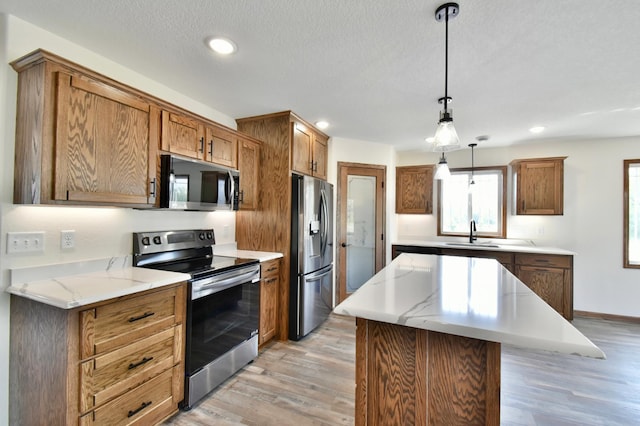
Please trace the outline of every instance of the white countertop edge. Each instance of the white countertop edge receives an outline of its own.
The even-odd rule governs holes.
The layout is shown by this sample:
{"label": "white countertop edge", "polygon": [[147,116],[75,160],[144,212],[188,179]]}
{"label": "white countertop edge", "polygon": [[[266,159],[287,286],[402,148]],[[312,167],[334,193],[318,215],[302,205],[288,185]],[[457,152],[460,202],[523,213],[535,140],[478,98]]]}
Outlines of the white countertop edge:
{"label": "white countertop edge", "polygon": [[528,349],[541,350],[552,352],[589,357],[599,359],[606,359],[605,353],[592,343],[590,348],[574,345],[553,340],[548,340],[527,336],[526,338],[502,333],[477,327],[463,326],[457,324],[437,322],[437,318],[432,318],[431,321],[412,319],[403,322],[395,315],[378,312],[367,312],[361,309],[356,312],[351,312],[347,309],[337,307],[333,312],[340,315],[355,317],[397,325],[444,333],[481,340],[496,342]]}
{"label": "white countertop edge", "polygon": [[274,252],[268,252],[247,250],[226,248],[222,248],[217,250],[214,249],[214,255],[256,259],[260,262],[264,262],[272,260],[284,257],[282,253]]}
{"label": "white countertop edge", "polygon": [[462,241],[423,240],[415,240],[403,239],[392,242],[392,245],[417,246],[422,247],[434,247],[443,248],[494,251],[525,253],[532,253],[566,255],[570,255],[574,256],[578,253],[569,250],[553,247],[539,246],[522,244],[502,243],[500,241],[492,240],[485,242],[480,241],[472,244]]}

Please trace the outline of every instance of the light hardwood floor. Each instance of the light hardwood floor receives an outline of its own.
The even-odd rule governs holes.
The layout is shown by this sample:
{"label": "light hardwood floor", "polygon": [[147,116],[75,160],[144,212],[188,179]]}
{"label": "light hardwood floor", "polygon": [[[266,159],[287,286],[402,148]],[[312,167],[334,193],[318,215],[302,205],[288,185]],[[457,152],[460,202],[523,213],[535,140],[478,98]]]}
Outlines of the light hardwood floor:
{"label": "light hardwood floor", "polygon": [[[320,328],[299,342],[274,342],[256,360],[215,390],[191,411],[181,412],[164,424],[177,426],[208,425],[352,425],[354,421],[354,391],[355,321],[351,318],[332,315]],[[577,317],[572,323],[607,354],[607,361],[502,346],[501,425],[640,425],[640,324]]]}

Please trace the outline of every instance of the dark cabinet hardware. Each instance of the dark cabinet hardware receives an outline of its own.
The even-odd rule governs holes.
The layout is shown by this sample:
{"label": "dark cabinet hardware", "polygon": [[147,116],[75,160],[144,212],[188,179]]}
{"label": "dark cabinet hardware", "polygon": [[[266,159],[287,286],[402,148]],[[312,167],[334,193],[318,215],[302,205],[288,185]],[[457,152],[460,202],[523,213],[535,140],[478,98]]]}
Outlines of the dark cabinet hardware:
{"label": "dark cabinet hardware", "polygon": [[199,151],[203,153],[204,153],[204,137],[201,137],[200,140],[200,147]]}
{"label": "dark cabinet hardware", "polygon": [[132,317],[128,319],[128,322],[133,322],[149,317],[154,315],[154,312],[146,312],[140,316],[136,317]]}
{"label": "dark cabinet hardware", "polygon": [[136,368],[154,359],[152,358],[154,357],[148,357],[150,358],[144,357],[142,360],[136,363],[130,363],[128,367],[129,370]]}
{"label": "dark cabinet hardware", "polygon": [[210,158],[213,157],[213,140],[212,140],[210,141],[209,142],[209,150],[208,154]]}
{"label": "dark cabinet hardware", "polygon": [[134,410],[130,410],[128,413],[127,417],[129,417],[129,418],[133,416],[139,412],[152,404],[152,401],[148,401],[150,402],[143,402],[141,405],[141,406]]}

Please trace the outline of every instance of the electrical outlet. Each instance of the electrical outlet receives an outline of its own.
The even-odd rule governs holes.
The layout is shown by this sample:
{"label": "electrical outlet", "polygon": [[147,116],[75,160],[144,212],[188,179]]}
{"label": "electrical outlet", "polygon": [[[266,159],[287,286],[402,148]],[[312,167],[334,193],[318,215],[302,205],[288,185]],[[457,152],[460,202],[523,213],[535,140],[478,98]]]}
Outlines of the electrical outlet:
{"label": "electrical outlet", "polygon": [[44,252],[45,245],[44,242],[45,231],[39,231],[37,232],[11,232],[7,233],[7,253],[27,253]]}
{"label": "electrical outlet", "polygon": [[75,230],[62,230],[61,233],[60,245],[61,249],[71,249],[75,247]]}

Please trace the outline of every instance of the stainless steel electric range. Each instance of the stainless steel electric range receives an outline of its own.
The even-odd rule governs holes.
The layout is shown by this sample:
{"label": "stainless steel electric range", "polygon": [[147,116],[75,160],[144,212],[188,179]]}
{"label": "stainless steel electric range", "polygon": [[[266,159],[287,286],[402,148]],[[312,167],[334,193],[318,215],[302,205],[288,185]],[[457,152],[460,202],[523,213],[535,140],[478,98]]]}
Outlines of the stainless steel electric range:
{"label": "stainless steel electric range", "polygon": [[215,238],[213,229],[133,233],[133,266],[181,272],[192,275],[188,285],[186,315],[185,388],[185,399],[181,405],[182,409],[189,409],[200,399],[257,356],[258,348],[259,292],[260,266],[258,260],[214,255],[213,248]]}

